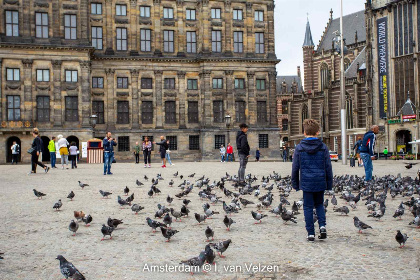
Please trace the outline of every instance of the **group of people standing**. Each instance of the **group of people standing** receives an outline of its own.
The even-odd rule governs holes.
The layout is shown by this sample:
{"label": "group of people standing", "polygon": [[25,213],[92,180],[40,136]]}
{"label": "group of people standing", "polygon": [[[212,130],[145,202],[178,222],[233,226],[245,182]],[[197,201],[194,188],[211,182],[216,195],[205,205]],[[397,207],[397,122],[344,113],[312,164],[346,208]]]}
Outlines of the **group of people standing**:
{"label": "group of people standing", "polygon": [[224,145],[222,145],[220,146],[220,150],[221,162],[228,162],[230,158],[231,162],[233,162],[233,146],[232,148],[231,143],[228,143],[227,147],[225,149]]}
{"label": "group of people standing", "polygon": [[165,139],[163,135],[160,138],[161,142],[151,142],[148,137],[145,137],[140,147],[139,142],[136,142],[136,144],[133,150],[133,153],[135,157],[135,163],[139,165],[140,152],[142,151],[144,159],[144,168],[151,168],[151,162],[152,144],[156,144],[160,146],[159,150],[160,156],[162,160],[162,168],[165,168],[167,161],[170,165],[174,165],[171,160],[170,156],[170,152],[169,145],[170,141]]}

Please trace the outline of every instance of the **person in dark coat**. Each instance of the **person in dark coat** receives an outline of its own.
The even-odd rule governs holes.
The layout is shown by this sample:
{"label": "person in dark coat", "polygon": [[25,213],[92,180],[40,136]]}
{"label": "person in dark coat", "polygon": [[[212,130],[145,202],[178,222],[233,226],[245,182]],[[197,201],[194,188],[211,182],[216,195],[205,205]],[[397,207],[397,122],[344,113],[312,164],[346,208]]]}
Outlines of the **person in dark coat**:
{"label": "person in dark coat", "polygon": [[43,148],[43,143],[39,135],[39,131],[37,127],[32,130],[32,134],[34,138],[32,145],[31,161],[32,171],[28,174],[35,174],[37,165],[41,166],[44,170],[46,174],[49,170],[49,167],[45,166],[42,162],[39,161],[39,156],[41,152],[42,154]]}
{"label": "person in dark coat", "polygon": [[236,141],[237,148],[240,161],[240,166],[238,172],[238,181],[239,185],[245,186],[246,185],[245,180],[245,176],[246,166],[248,162],[248,160],[250,156],[250,148],[248,143],[247,136],[248,126],[244,123],[239,126],[240,130],[237,134]]}
{"label": "person in dark coat", "polygon": [[286,147],[284,145],[282,154],[283,158],[283,162],[287,162],[288,160],[288,152]]}
{"label": "person in dark coat", "polygon": [[169,146],[164,136],[161,136],[160,138],[161,142],[154,142],[154,144],[156,144],[160,146],[159,153],[160,151],[160,156],[162,160],[163,166],[162,164],[162,168],[166,168],[166,151],[168,150]]}
{"label": "person in dark coat", "polygon": [[333,175],[331,162],[328,147],[318,138],[320,126],[317,121],[312,119],[308,119],[303,122],[305,138],[296,146],[293,159],[292,172],[292,186],[296,191],[303,190],[304,206],[303,204],[306,227],[308,234],[308,241],[315,241],[315,233],[313,217],[313,209],[315,208],[318,219],[318,223],[320,228],[320,239],[324,239],[327,237],[325,212],[323,204],[324,202],[324,194],[325,190],[331,190],[333,182]]}
{"label": "person in dark coat", "polygon": [[371,130],[365,133],[362,144],[360,148],[360,157],[362,158],[365,171],[365,181],[369,181],[372,180],[372,176],[373,168],[372,160],[376,159],[374,152],[375,145],[376,139],[376,134],[379,133],[379,126],[375,125],[371,126]]}
{"label": "person in dark coat", "polygon": [[257,148],[256,151],[256,161],[259,162],[260,156],[261,156],[259,148]]}
{"label": "person in dark coat", "polygon": [[103,140],[104,156],[104,171],[103,175],[112,175],[111,168],[112,163],[114,158],[114,146],[117,146],[117,141],[113,138],[112,137],[112,133],[108,131],[106,136]]}
{"label": "person in dark coat", "polygon": [[361,137],[359,137],[357,142],[355,144],[353,148],[354,152],[355,151],[357,159],[358,159],[358,166],[360,167],[362,164],[362,160],[360,156],[360,149],[362,145],[363,142]]}

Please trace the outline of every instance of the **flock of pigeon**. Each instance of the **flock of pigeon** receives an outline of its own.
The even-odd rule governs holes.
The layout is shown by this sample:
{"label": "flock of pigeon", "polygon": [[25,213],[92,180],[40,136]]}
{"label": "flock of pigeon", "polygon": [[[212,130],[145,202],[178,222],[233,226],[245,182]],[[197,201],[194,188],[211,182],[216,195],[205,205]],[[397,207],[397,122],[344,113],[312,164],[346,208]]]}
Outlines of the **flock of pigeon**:
{"label": "flock of pigeon", "polygon": [[[159,229],[165,241],[169,242],[180,231],[172,228],[173,221],[181,221],[188,218],[190,213],[189,204],[194,197],[203,201],[203,211],[199,213],[195,212],[194,217],[198,225],[218,214],[223,210],[225,215],[222,221],[228,231],[235,226],[235,219],[234,214],[252,205],[249,217],[255,220],[256,224],[262,223],[263,219],[272,214],[282,219],[284,224],[290,223],[297,223],[297,216],[303,205],[303,199],[289,203],[288,198],[292,189],[290,176],[284,177],[274,172],[259,179],[255,176],[250,174],[246,176],[246,187],[239,186],[237,178],[226,173],[220,180],[212,182],[204,176],[195,180],[196,173],[192,174],[185,178],[177,172],[172,177],[168,184],[164,184],[164,178],[159,174],[149,182],[149,178],[145,175],[143,183],[136,179],[136,186],[141,187],[147,184],[152,184],[147,194],[149,198],[160,198],[162,191],[158,188],[174,187],[179,188],[179,192],[174,196],[183,203],[179,210],[169,206],[176,199],[168,195],[166,199],[167,206],[158,203],[153,219],[147,216],[145,224],[155,232]],[[399,219],[405,214],[413,215],[414,219],[408,224],[420,227],[420,183],[418,178],[395,176],[390,175],[375,179],[368,183],[363,181],[363,177],[345,175],[334,177],[333,190],[325,193],[328,198],[324,201],[324,209],[328,210],[329,203],[333,204],[333,211],[342,215],[348,215],[351,211],[364,204],[369,212],[368,216],[380,220],[386,213],[386,201],[401,196],[403,200],[392,216]],[[216,256],[215,251],[223,258],[232,241],[231,239],[214,242],[214,230],[208,225],[203,232],[208,242],[197,256],[179,263],[184,265],[199,268],[205,263],[214,264]],[[120,194],[128,197],[124,199],[117,194],[117,205],[122,208],[130,207],[134,214],[138,214],[146,208],[134,202],[134,193],[130,194],[130,189],[126,186]],[[93,220],[92,216],[81,211],[74,211],[74,216],[69,225],[70,231],[74,236],[79,229],[79,222],[89,226]],[[85,279],[72,263],[68,262],[63,256],[59,255],[60,267],[61,272],[66,278]],[[123,224],[123,220],[109,217],[106,223],[102,224],[101,232],[103,241],[107,236],[112,240],[112,235],[119,225]],[[354,225],[360,233],[373,228],[355,216]],[[402,249],[409,237],[398,229],[395,239]],[[98,191],[103,199],[107,199],[114,194],[103,190]],[[63,204],[60,198],[53,206],[54,211],[59,211]],[[46,194],[33,189],[34,195],[41,200]],[[275,201],[273,192],[274,188],[279,191],[278,205]],[[82,190],[90,185],[78,181],[79,186]],[[67,197],[71,200],[75,199],[75,194],[72,190]],[[220,212],[212,210],[217,204],[221,204]],[[338,208],[338,199],[343,200],[346,204]],[[181,183],[176,187],[174,179],[180,179]],[[318,220],[314,211],[314,223]],[[263,214],[262,210],[266,210],[267,214]]]}

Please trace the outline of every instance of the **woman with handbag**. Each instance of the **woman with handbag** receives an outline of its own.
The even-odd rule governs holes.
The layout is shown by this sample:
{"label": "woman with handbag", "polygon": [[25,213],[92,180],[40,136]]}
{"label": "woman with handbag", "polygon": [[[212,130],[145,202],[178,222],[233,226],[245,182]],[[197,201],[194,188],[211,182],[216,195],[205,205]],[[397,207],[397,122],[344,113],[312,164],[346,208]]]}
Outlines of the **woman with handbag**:
{"label": "woman with handbag", "polygon": [[149,167],[147,168],[151,168],[151,155],[152,145],[151,141],[149,141],[148,137],[145,137],[143,143],[142,142],[142,147],[144,158],[144,168]]}
{"label": "woman with handbag", "polygon": [[41,166],[44,170],[47,174],[50,168],[46,166],[41,162],[38,161],[39,157],[39,155],[42,151],[43,150],[43,146],[41,138],[39,136],[39,132],[38,128],[34,128],[32,132],[34,139],[31,147],[28,151],[31,155],[31,162],[32,170],[28,175],[36,173],[36,169],[37,165]]}

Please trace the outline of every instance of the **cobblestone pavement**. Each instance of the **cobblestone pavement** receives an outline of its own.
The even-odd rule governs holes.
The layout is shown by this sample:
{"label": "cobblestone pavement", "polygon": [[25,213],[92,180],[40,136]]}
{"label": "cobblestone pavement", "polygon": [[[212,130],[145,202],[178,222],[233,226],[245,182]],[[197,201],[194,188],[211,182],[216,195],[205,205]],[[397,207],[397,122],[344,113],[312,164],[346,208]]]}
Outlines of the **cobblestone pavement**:
{"label": "cobblestone pavement", "polygon": [[[176,187],[169,188],[168,184],[174,172],[178,171],[185,176],[197,172],[196,179],[205,174],[212,180],[220,178],[226,172],[233,174],[237,173],[238,163],[179,163],[163,170],[156,165],[150,169],[145,169],[140,165],[125,163],[113,164],[113,176],[102,176],[102,165],[92,165],[80,164],[78,169],[70,170],[54,169],[48,174],[26,175],[30,166],[0,166],[1,191],[0,196],[0,210],[2,221],[0,228],[0,252],[5,252],[4,259],[0,261],[0,279],[62,279],[56,255],[62,254],[89,279],[299,279],[420,279],[420,229],[407,225],[413,218],[406,212],[402,220],[396,220],[391,216],[403,198],[387,199],[387,212],[381,223],[367,216],[367,211],[363,203],[346,217],[333,212],[330,205],[327,217],[329,239],[307,244],[302,213],[298,218],[298,223],[283,225],[282,220],[265,211],[269,216],[259,225],[255,225],[250,213],[256,207],[251,205],[232,217],[236,222],[230,232],[226,231],[222,220],[224,216],[221,204],[211,207],[221,214],[206,222],[215,230],[215,240],[233,239],[224,259],[216,258],[217,272],[190,274],[183,272],[151,272],[146,270],[153,265],[176,265],[182,260],[198,255],[205,247],[204,225],[197,226],[193,216],[173,224],[173,228],[181,231],[167,244],[159,231],[154,235],[144,220],[149,216],[153,218],[157,203],[167,205],[166,198],[168,194],[172,196],[180,190]],[[290,175],[291,163],[278,163],[250,162],[246,170],[260,177],[275,171],[283,175]],[[374,175],[381,175],[402,173],[403,176],[416,176],[417,168],[406,170],[402,162],[388,161],[374,162]],[[134,215],[130,208],[120,209],[116,199],[126,185],[135,193],[135,202],[147,208],[138,215]],[[81,210],[94,216],[91,227],[85,227],[81,224],[76,236],[72,236],[67,228],[75,210]],[[136,178],[143,182],[143,175],[152,177],[161,172],[165,180],[158,183],[163,195],[148,199],[147,194],[150,183],[138,188],[135,184]],[[115,231],[112,240],[101,241],[100,227],[110,217],[124,219],[124,224]],[[191,213],[202,213],[203,201],[199,201],[196,188],[189,196]],[[363,175],[363,169],[345,167],[338,163],[333,163],[334,174],[354,174]],[[360,235],[352,224],[355,215],[374,228]],[[398,228],[410,237],[405,248],[399,249],[394,237]],[[274,272],[265,271],[252,273],[246,270],[251,264],[265,266],[271,265]],[[52,206],[60,197],[63,202],[62,211],[54,212]],[[45,199],[37,200],[32,192],[33,188],[46,193]],[[113,192],[111,199],[101,199],[99,189]],[[289,199],[292,203],[303,195],[293,191]],[[181,200],[175,199],[171,206],[179,210],[182,204]],[[91,185],[83,190],[77,184],[78,179]],[[76,195],[73,202],[66,198],[71,189]],[[278,191],[274,189],[275,199],[273,205],[279,202]],[[236,265],[236,271],[224,271]],[[175,187],[182,181],[176,178]],[[345,203],[339,199],[339,206]],[[227,183],[228,189],[234,189]],[[255,197],[246,197],[254,201]]]}

